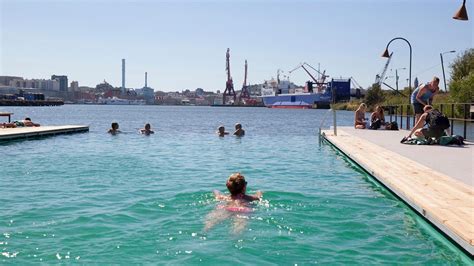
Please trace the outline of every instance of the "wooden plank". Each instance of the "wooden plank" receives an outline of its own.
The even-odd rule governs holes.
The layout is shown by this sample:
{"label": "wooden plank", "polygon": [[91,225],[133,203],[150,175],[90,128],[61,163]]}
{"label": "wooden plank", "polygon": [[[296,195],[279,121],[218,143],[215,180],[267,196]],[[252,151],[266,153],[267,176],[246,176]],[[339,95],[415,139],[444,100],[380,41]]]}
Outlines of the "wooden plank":
{"label": "wooden plank", "polygon": [[381,147],[367,140],[352,135],[339,129],[338,136],[334,136],[331,131],[323,131],[325,138],[343,152],[396,194],[456,242],[470,254],[474,256],[474,188],[451,177],[433,170],[428,167],[394,152]]}

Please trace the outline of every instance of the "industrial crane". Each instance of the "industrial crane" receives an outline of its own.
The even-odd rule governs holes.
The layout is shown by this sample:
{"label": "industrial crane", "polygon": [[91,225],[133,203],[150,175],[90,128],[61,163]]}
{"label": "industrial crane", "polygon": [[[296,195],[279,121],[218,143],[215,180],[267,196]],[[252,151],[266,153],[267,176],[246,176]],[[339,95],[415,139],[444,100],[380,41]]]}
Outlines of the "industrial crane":
{"label": "industrial crane", "polygon": [[[325,74],[325,69],[322,74],[321,72],[310,65],[308,63],[304,62],[305,63],[301,63],[299,66],[288,72],[291,73],[300,68],[304,68],[303,69],[311,78],[314,82],[316,85],[317,83],[318,92],[321,92],[324,84],[325,84],[325,79],[330,76]],[[305,66],[305,65],[311,68],[315,71],[322,75],[320,80],[318,80],[309,72]]]}
{"label": "industrial crane", "polygon": [[384,82],[385,75],[387,70],[393,54],[393,53],[394,52],[390,53],[389,58],[388,58],[386,63],[381,73],[376,75],[375,84],[378,84],[380,87]]}
{"label": "industrial crane", "polygon": [[226,102],[226,97],[229,96],[233,97],[233,103],[237,102],[236,101],[236,94],[234,90],[233,82],[230,71],[230,50],[228,47],[226,55],[226,66],[227,76],[226,87],[223,94],[223,103],[225,106]]}
{"label": "industrial crane", "polygon": [[247,60],[245,60],[245,65],[244,80],[241,92],[239,98],[239,102],[242,102],[242,99],[246,99],[246,100],[250,99],[249,89],[247,85],[247,68],[248,70]]}

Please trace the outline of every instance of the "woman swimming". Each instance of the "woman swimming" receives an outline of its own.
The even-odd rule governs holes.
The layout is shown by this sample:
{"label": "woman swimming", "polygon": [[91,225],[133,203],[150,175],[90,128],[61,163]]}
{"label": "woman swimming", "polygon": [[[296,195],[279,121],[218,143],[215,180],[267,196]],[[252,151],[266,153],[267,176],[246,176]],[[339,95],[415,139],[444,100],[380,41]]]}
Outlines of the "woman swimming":
{"label": "woman swimming", "polygon": [[211,212],[207,217],[204,230],[206,231],[210,229],[215,225],[223,221],[228,218],[233,218],[233,233],[236,234],[241,232],[245,228],[247,219],[243,218],[242,215],[253,211],[249,203],[253,201],[260,200],[262,197],[262,192],[258,191],[253,195],[246,195],[247,182],[244,176],[239,173],[235,173],[230,175],[226,183],[226,185],[231,195],[223,195],[218,191],[214,191],[214,195],[216,199],[223,202],[223,204],[219,204],[216,209]]}

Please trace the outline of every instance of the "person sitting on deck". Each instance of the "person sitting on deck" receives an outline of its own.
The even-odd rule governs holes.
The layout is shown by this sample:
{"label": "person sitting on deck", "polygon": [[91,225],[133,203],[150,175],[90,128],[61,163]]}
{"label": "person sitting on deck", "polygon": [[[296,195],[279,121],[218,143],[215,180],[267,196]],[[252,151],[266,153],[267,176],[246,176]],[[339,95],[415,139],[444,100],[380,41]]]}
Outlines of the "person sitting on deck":
{"label": "person sitting on deck", "polygon": [[[421,115],[419,120],[418,120],[408,136],[402,140],[402,142],[410,138],[413,134],[419,138],[423,138],[429,140],[435,139],[436,142],[439,138],[445,134],[448,135],[447,130],[450,126],[449,120],[439,111],[435,109],[430,105],[426,105],[423,109],[424,113]],[[424,125],[427,125],[428,127],[424,129]]]}
{"label": "person sitting on deck", "polygon": [[385,120],[384,110],[383,107],[379,106],[376,106],[375,110],[371,115],[370,121],[371,119],[370,129],[378,129],[386,125]]}
{"label": "person sitting on deck", "polygon": [[154,134],[154,131],[151,130],[151,126],[148,122],[147,124],[145,124],[144,128],[140,130],[141,133],[147,135]]}
{"label": "person sitting on deck", "polygon": [[234,131],[233,135],[240,137],[245,135],[245,130],[242,129],[242,125],[239,123],[238,122],[235,126],[235,133]]}
{"label": "person sitting on deck", "polygon": [[230,133],[225,131],[225,127],[222,125],[218,127],[218,131],[215,133],[218,134],[219,137],[224,137],[224,136],[229,134]]}
{"label": "person sitting on deck", "polygon": [[242,217],[245,213],[249,213],[253,211],[249,204],[250,202],[260,200],[262,197],[262,192],[258,191],[253,195],[246,195],[247,182],[241,173],[235,173],[230,175],[226,183],[226,186],[230,193],[230,195],[223,195],[218,191],[214,191],[214,195],[216,200],[227,202],[225,204],[217,206],[207,217],[204,230],[207,231],[217,224],[228,218],[232,217],[234,221],[233,224],[233,233],[239,233],[245,228],[246,222],[248,217]]}
{"label": "person sitting on deck", "polygon": [[365,129],[366,127],[366,122],[365,113],[367,109],[367,107],[365,103],[361,103],[358,108],[355,112],[354,127],[357,129]]}
{"label": "person sitting on deck", "polygon": [[120,133],[122,132],[119,129],[119,124],[117,122],[113,122],[111,125],[111,127],[108,131],[108,133],[112,134],[113,135]]}
{"label": "person sitting on deck", "polygon": [[15,121],[11,123],[3,123],[3,127],[6,128],[27,127],[39,127],[40,125],[40,124],[32,122],[30,118],[28,117],[27,117],[23,120]]}

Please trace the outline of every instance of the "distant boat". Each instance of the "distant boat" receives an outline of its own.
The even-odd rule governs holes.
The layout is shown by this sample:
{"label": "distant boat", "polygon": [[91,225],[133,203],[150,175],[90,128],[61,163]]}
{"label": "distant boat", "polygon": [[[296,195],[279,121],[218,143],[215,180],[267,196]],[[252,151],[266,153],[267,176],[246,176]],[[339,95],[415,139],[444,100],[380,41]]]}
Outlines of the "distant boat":
{"label": "distant boat", "polygon": [[113,98],[99,99],[99,103],[101,103],[109,105],[145,105],[147,101],[143,100],[134,100],[124,99],[116,97],[111,97]]}

